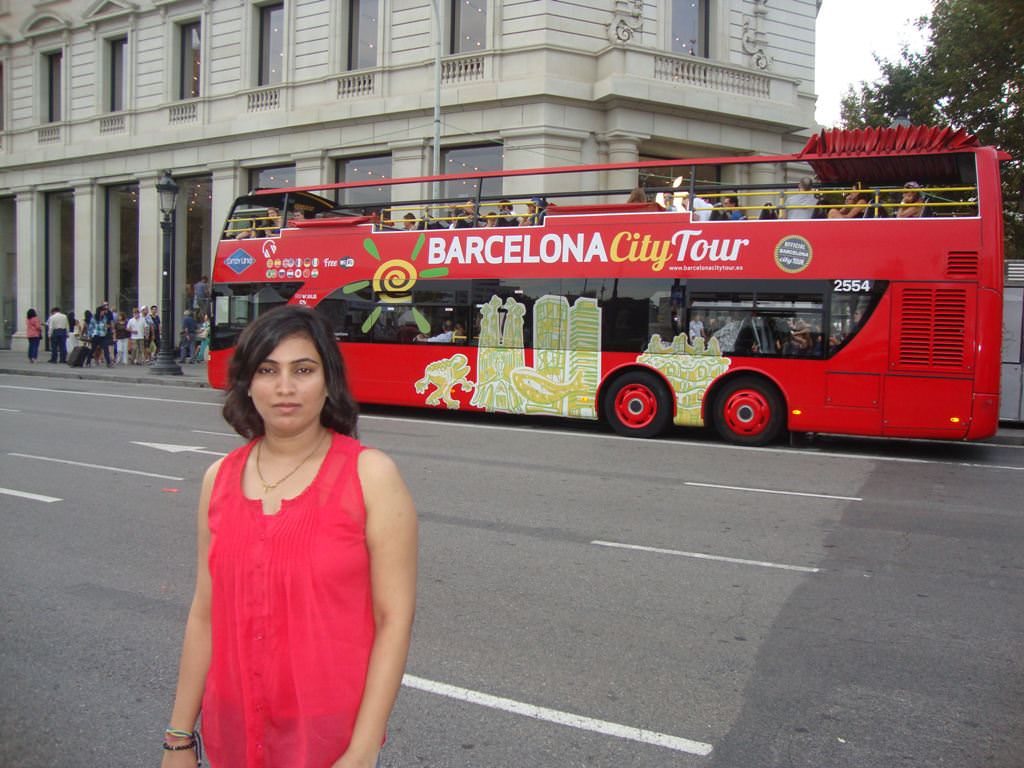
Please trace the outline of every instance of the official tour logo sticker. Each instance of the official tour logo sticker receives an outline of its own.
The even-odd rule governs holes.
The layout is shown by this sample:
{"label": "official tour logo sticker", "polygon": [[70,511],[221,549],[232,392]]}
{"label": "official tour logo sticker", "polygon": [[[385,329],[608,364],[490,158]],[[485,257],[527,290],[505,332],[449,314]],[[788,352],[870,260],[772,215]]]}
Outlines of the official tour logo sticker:
{"label": "official tour logo sticker", "polygon": [[234,272],[239,275],[244,272],[255,263],[255,258],[243,249],[238,249],[227,257],[224,263],[228,267]]}
{"label": "official tour logo sticker", "polygon": [[788,236],[779,241],[774,250],[774,256],[777,266],[783,271],[790,274],[799,273],[808,267],[812,258],[812,247],[808,240],[800,236]]}

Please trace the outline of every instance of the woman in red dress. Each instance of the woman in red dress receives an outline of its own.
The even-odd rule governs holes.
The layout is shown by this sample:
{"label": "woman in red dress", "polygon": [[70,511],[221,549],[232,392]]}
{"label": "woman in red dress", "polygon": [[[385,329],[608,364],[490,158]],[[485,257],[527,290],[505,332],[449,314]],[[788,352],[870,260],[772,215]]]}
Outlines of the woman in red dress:
{"label": "woman in red dress", "polygon": [[210,467],[203,480],[198,517],[198,558],[196,588],[186,628],[175,703],[164,741],[164,768],[198,764],[197,722],[201,710],[203,743],[213,768],[371,768],[375,765],[406,663],[415,603],[417,524],[410,493],[390,457],[362,445],[355,439],[357,413],[346,384],[343,363],[328,322],[313,310],[289,305],[260,316],[241,336],[231,364],[224,417],[249,442]]}

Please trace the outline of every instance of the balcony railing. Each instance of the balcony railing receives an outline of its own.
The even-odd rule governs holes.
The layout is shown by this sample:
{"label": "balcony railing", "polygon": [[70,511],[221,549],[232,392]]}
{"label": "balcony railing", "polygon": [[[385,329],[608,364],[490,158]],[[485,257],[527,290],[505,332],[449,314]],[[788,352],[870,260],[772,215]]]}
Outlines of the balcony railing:
{"label": "balcony railing", "polygon": [[280,107],[280,101],[281,89],[278,87],[273,87],[247,93],[248,102],[247,109],[248,112],[255,112],[275,110]]}
{"label": "balcony railing", "polygon": [[185,123],[196,122],[198,118],[198,103],[194,101],[188,101],[171,105],[168,110],[168,123],[173,125]]}
{"label": "balcony railing", "polygon": [[41,144],[45,144],[59,142],[61,138],[61,125],[45,125],[37,129],[37,141]]}
{"label": "balcony railing", "polygon": [[118,114],[102,117],[99,122],[99,133],[102,135],[124,133],[127,126],[126,116],[123,114]]}
{"label": "balcony railing", "polygon": [[449,59],[442,62],[442,68],[441,80],[443,85],[449,85],[485,79],[485,57],[481,55],[473,55],[471,56]]}
{"label": "balcony railing", "polygon": [[719,65],[690,57],[671,57],[658,55],[654,57],[654,78],[694,86],[752,97],[765,99],[769,98],[771,79],[767,76]]}
{"label": "balcony railing", "polygon": [[337,94],[338,98],[344,98],[373,95],[375,82],[375,74],[371,72],[343,76],[339,78],[337,82]]}

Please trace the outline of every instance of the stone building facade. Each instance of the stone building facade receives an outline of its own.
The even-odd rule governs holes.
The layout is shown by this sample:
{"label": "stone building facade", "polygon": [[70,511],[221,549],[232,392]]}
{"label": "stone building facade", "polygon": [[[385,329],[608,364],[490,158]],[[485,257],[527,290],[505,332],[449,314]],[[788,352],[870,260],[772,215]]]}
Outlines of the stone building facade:
{"label": "stone building facade", "polygon": [[[160,300],[161,238],[156,182],[167,168],[180,186],[174,236],[176,296],[209,269],[216,235],[234,197],[250,188],[417,176],[432,173],[435,94],[439,92],[441,172],[796,151],[813,125],[814,30],[819,0],[277,0],[0,0],[0,346],[22,345],[26,309],[57,305],[80,313],[106,299],[121,309]],[[434,66],[440,40],[440,70]]]}

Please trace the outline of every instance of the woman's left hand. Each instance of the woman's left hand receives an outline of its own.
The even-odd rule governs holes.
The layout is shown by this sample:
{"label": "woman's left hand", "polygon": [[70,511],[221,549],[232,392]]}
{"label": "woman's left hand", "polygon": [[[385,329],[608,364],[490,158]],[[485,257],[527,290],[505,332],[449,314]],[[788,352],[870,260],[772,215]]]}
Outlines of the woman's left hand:
{"label": "woman's left hand", "polygon": [[333,764],[330,768],[376,768],[378,754],[362,755],[356,756],[347,752]]}

